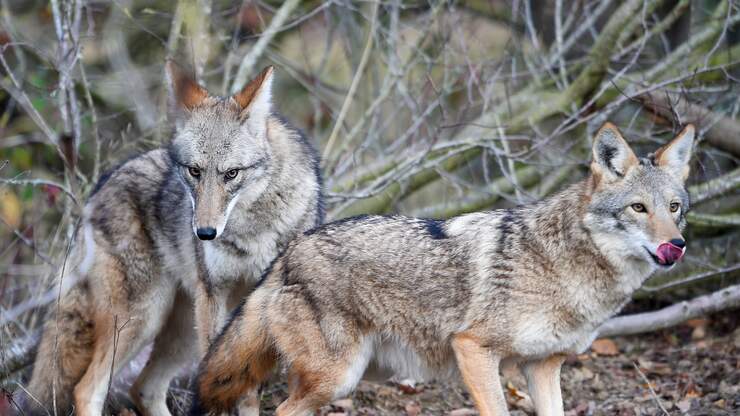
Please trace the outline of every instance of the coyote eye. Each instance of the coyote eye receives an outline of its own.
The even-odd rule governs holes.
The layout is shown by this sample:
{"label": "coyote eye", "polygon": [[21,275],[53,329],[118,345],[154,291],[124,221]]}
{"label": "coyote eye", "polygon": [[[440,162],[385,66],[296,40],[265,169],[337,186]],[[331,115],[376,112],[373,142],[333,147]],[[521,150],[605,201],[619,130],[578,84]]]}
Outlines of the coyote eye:
{"label": "coyote eye", "polygon": [[676,212],[679,210],[680,206],[680,204],[676,202],[674,202],[670,204],[670,211],[675,213]]}
{"label": "coyote eye", "polygon": [[188,172],[191,176],[196,178],[200,177],[201,173],[200,169],[196,167],[188,167]]}
{"label": "coyote eye", "polygon": [[237,177],[239,173],[239,170],[237,169],[232,169],[228,171],[227,171],[225,175],[225,179],[227,180],[231,180]]}
{"label": "coyote eye", "polygon": [[642,213],[646,212],[646,208],[643,204],[639,203],[635,203],[631,205],[631,208],[636,212]]}

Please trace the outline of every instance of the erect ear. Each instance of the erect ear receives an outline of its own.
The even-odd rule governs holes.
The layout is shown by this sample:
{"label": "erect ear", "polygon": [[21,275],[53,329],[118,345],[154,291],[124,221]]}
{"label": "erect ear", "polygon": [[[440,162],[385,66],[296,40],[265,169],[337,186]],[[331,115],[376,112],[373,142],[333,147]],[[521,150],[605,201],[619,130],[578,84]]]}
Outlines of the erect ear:
{"label": "erect ear", "polygon": [[272,82],[274,69],[272,66],[268,66],[239,92],[232,97],[240,109],[240,118],[244,121],[249,124],[251,128],[261,131],[265,128],[266,124],[267,118],[271,112]]}
{"label": "erect ear", "polygon": [[682,182],[686,180],[689,174],[689,163],[691,158],[695,133],[695,128],[692,124],[688,124],[673,140],[656,151],[655,156],[655,161],[656,165],[667,171],[672,175],[681,178]]}
{"label": "erect ear", "polygon": [[612,124],[607,122],[600,128],[595,137],[592,150],[593,158],[591,165],[591,170],[595,178],[599,181],[603,179],[609,181],[616,180],[625,176],[629,169],[640,164],[634,153],[617,128]]}
{"label": "erect ear", "polygon": [[165,66],[168,90],[171,105],[178,109],[183,109],[189,111],[202,104],[208,96],[208,92],[195,81],[178,65],[172,60],[168,60]]}

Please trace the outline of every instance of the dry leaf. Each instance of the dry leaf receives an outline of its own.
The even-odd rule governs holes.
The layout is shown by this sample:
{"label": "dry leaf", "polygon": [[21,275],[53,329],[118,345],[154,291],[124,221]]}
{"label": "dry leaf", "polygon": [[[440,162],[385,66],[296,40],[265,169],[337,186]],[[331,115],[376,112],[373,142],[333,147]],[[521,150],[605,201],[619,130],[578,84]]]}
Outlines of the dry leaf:
{"label": "dry leaf", "polygon": [[526,393],[522,391],[517,389],[510,381],[506,385],[506,389],[509,395],[513,400],[508,401],[513,405],[518,408],[527,412],[534,412],[534,405],[532,400],[530,396]]}
{"label": "dry leaf", "polygon": [[405,405],[405,409],[407,416],[416,416],[420,414],[421,412],[421,407],[419,403],[412,401],[410,402],[409,402]]}
{"label": "dry leaf", "polygon": [[691,382],[687,387],[685,395],[685,398],[698,398],[702,396],[702,392],[698,390],[696,384],[692,382]]}
{"label": "dry leaf", "polygon": [[693,328],[701,327],[705,327],[709,324],[710,320],[702,318],[698,318],[696,319],[691,319],[686,321],[685,324],[690,327]]}
{"label": "dry leaf", "polygon": [[691,399],[685,399],[676,403],[676,406],[682,413],[686,413],[690,410],[691,406]]}
{"label": "dry leaf", "polygon": [[578,383],[582,382],[585,380],[589,380],[594,378],[594,372],[584,366],[580,368],[575,368],[571,369],[572,373],[571,379],[572,377],[573,382]]}
{"label": "dry leaf", "polygon": [[474,416],[478,415],[478,413],[475,409],[467,408],[459,408],[461,409],[456,409],[449,412],[447,416]]}
{"label": "dry leaf", "polygon": [[660,363],[649,361],[641,357],[637,359],[639,367],[647,371],[647,373],[661,375],[669,375],[673,373],[673,369],[669,365],[665,363]]}
{"label": "dry leaf", "polygon": [[579,403],[575,408],[570,410],[571,411],[573,415],[578,416],[586,415],[593,406],[594,408],[594,403],[592,402],[579,402]]}
{"label": "dry leaf", "polygon": [[517,400],[521,400],[525,398],[526,397],[528,397],[527,394],[519,390],[510,382],[506,383],[506,388],[508,392],[511,396]]}
{"label": "dry leaf", "polygon": [[22,205],[16,194],[6,188],[5,190],[0,190],[0,217],[7,223],[9,228],[13,229],[17,229],[21,226]]}
{"label": "dry leaf", "polygon": [[382,385],[377,388],[376,395],[379,398],[386,398],[393,397],[395,393],[394,389],[391,387],[383,385]]}
{"label": "dry leaf", "polygon": [[594,341],[591,346],[592,351],[599,355],[604,356],[615,356],[619,354],[619,349],[615,342],[610,339],[606,338],[602,338]]}
{"label": "dry leaf", "polygon": [[0,389],[0,414],[4,415],[7,414],[11,414],[11,409],[10,402],[8,394],[6,394],[4,390]]}
{"label": "dry leaf", "polygon": [[49,205],[54,205],[57,201],[62,192],[60,188],[55,186],[45,184],[40,187],[42,191],[47,197],[47,201]]}
{"label": "dry leaf", "polygon": [[403,393],[408,394],[417,394],[423,391],[423,387],[421,386],[417,387],[414,381],[410,380],[404,380],[396,384],[398,389],[402,391]]}

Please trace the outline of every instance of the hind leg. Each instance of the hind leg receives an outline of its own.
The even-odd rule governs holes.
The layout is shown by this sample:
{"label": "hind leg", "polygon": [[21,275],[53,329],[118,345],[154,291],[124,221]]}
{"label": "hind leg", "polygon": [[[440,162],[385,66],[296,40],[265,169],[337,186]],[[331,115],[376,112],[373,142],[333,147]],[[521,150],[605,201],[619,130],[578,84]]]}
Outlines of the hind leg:
{"label": "hind leg", "polygon": [[350,340],[337,348],[329,351],[319,347],[310,348],[311,352],[291,360],[291,366],[289,374],[289,398],[277,408],[276,415],[281,416],[292,416],[307,415],[334,399],[342,397],[353,391],[365,371],[372,354],[372,343],[368,338],[357,340]]}
{"label": "hind leg", "polygon": [[291,369],[289,377],[289,396],[276,410],[276,416],[299,416],[310,415],[320,407],[330,402],[334,396],[339,384],[335,379],[335,374],[316,372],[304,372],[300,373],[293,369]]}
{"label": "hind leg", "polygon": [[366,369],[373,352],[373,339],[360,332],[355,322],[329,309],[319,307],[305,289],[297,285],[284,289],[269,307],[265,316],[277,350],[281,356],[289,366],[289,397],[276,410],[276,416],[298,416],[307,415],[338,397],[342,397],[354,390]]}
{"label": "hind leg", "polygon": [[166,401],[167,393],[171,379],[184,367],[196,357],[197,345],[194,341],[195,337],[192,301],[184,292],[178,290],[172,309],[162,330],[155,339],[153,348],[147,364],[131,388],[130,395],[140,413],[144,416],[170,416]]}
{"label": "hind leg", "polygon": [[154,336],[160,329],[163,321],[170,309],[174,293],[159,293],[163,296],[157,296],[158,301],[141,301],[138,306],[149,303],[149,307],[141,311],[133,312],[116,308],[111,312],[103,314],[95,320],[96,334],[92,360],[80,382],[75,386],[74,395],[77,416],[97,416],[102,414],[110,383],[117,372],[137,354]]}

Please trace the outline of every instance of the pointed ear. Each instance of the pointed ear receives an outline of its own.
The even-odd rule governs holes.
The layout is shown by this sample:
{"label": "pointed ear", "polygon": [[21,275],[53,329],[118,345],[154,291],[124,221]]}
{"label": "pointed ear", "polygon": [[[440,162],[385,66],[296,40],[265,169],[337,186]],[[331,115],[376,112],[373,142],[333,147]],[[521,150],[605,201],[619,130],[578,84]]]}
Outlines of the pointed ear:
{"label": "pointed ear", "polygon": [[208,96],[208,92],[195,81],[178,65],[173,60],[168,60],[165,66],[168,90],[171,104],[174,108],[183,109],[189,111],[203,103]]}
{"label": "pointed ear", "polygon": [[591,165],[591,170],[595,178],[599,181],[603,179],[609,181],[616,180],[625,176],[629,169],[640,164],[634,153],[617,128],[612,124],[607,122],[600,128],[595,137],[592,150],[593,158]]}
{"label": "pointed ear", "polygon": [[232,97],[241,110],[240,113],[240,118],[250,124],[257,129],[263,129],[267,118],[271,112],[272,82],[274,69],[272,66],[268,66],[239,92]]}
{"label": "pointed ear", "polygon": [[689,164],[692,154],[693,146],[695,135],[695,128],[692,124],[688,124],[673,140],[656,151],[655,156],[655,161],[656,165],[685,182],[689,174]]}

